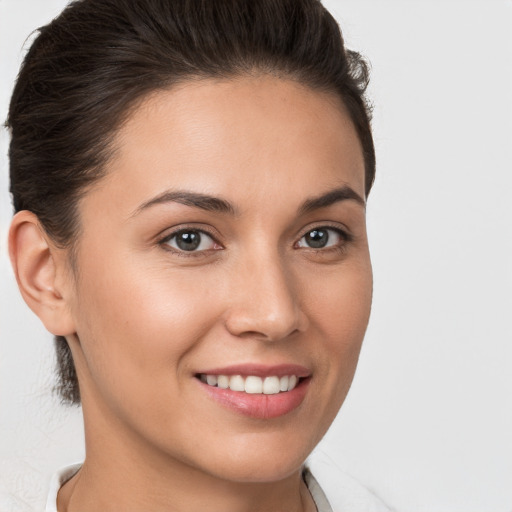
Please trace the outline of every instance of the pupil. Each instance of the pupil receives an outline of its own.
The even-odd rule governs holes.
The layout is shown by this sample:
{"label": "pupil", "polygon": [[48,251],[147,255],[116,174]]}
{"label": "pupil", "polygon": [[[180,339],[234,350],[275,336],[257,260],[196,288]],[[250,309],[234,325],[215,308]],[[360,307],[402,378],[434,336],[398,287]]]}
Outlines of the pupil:
{"label": "pupil", "polygon": [[313,248],[320,248],[324,247],[327,243],[328,239],[328,235],[326,231],[322,230],[311,230],[306,236],[306,240],[309,246]]}
{"label": "pupil", "polygon": [[199,246],[201,239],[199,232],[190,231],[188,232],[183,232],[177,235],[176,242],[179,248],[185,251],[191,251],[195,249]]}

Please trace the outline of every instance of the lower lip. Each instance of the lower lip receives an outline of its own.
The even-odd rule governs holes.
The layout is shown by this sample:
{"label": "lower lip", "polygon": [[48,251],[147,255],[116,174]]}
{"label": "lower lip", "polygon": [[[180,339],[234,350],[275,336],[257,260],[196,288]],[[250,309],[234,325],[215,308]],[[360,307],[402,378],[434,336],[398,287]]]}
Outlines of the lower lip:
{"label": "lower lip", "polygon": [[290,391],[267,395],[263,394],[250,394],[211,386],[198,380],[198,382],[208,394],[209,396],[222,405],[238,413],[252,418],[263,419],[270,419],[280,417],[290,413],[299,407],[305,397],[310,382],[310,378],[300,379],[300,381],[294,389]]}

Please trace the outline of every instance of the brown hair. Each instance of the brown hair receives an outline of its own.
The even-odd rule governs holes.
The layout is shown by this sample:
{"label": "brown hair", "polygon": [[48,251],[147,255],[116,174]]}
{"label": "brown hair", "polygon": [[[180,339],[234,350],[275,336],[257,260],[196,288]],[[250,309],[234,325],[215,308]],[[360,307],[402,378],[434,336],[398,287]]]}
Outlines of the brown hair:
{"label": "brown hair", "polygon": [[[375,156],[370,124],[370,113],[364,94],[368,81],[368,67],[358,54],[346,49],[337,22],[317,0],[75,0],[50,24],[41,28],[24,60],[12,95],[7,124],[11,131],[10,156],[11,190],[15,212],[25,209],[35,213],[50,237],[58,244],[72,249],[81,228],[75,204],[88,185],[103,176],[111,151],[111,144],[117,128],[140,100],[152,91],[167,88],[192,78],[228,78],[256,71],[289,78],[317,90],[327,91],[339,95],[347,108],[362,145],[365,162],[366,194],[370,191],[375,175]],[[65,338],[56,336],[58,379],[57,388],[63,401],[78,404],[80,397],[74,364]]]}

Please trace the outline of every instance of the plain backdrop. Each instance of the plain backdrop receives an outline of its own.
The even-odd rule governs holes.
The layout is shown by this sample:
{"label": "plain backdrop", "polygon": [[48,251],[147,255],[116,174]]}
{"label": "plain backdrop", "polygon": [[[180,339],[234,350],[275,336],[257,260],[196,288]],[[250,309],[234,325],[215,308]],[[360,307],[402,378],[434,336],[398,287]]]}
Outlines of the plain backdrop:
{"label": "plain backdrop", "polygon": [[[399,512],[512,512],[512,124],[512,0],[325,0],[325,4],[339,20],[348,46],[363,53],[372,64],[372,80],[369,93],[374,105],[374,129],[378,162],[377,181],[370,197],[368,217],[375,281],[373,313],[353,387],[337,420],[318,449],[312,464],[320,480],[334,465],[357,478]],[[0,132],[0,512],[42,510],[50,474],[61,466],[80,460],[84,454],[80,409],[61,407],[52,395],[53,346],[51,338],[21,300],[7,258],[6,239],[11,210],[8,192],[7,131]],[[5,120],[10,93],[29,32],[56,16],[65,4],[65,0],[0,0],[0,120]]]}

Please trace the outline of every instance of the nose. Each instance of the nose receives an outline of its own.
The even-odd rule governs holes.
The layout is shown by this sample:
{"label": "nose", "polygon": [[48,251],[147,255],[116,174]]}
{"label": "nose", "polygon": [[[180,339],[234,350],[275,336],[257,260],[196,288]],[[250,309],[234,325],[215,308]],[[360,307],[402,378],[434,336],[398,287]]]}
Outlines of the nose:
{"label": "nose", "polygon": [[308,319],[301,307],[297,284],[292,274],[281,261],[279,257],[255,257],[241,263],[233,276],[230,288],[230,306],[227,313],[226,322],[226,327],[231,334],[238,337],[249,337],[262,339],[266,341],[278,341],[286,338],[296,332],[304,331],[308,324]]}

